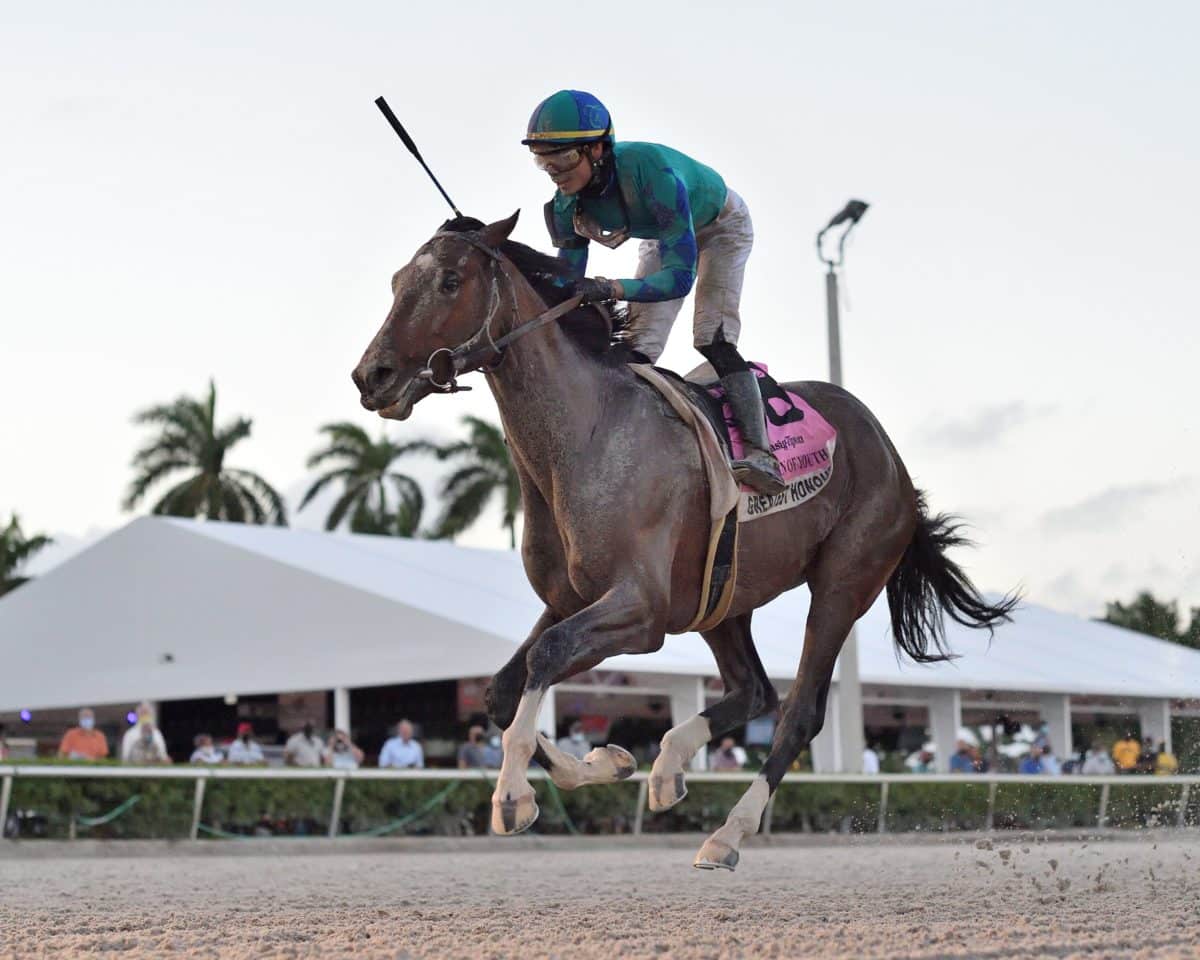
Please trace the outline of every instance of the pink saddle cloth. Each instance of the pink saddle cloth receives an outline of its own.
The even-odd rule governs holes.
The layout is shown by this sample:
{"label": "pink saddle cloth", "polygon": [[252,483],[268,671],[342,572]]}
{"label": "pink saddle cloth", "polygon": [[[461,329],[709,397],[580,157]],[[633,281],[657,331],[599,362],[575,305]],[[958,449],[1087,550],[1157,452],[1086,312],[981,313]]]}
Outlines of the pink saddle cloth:
{"label": "pink saddle cloth", "polygon": [[[765,365],[753,362],[748,364],[758,377],[763,396],[768,440],[788,489],[774,497],[759,494],[743,485],[739,507],[739,521],[753,520],[797,506],[810,500],[824,489],[832,475],[837,430],[798,394],[787,391],[769,376]],[[722,408],[729,434],[733,459],[742,457],[743,443],[729,404],[724,403]],[[717,400],[723,400],[724,392],[718,384],[708,389]]]}

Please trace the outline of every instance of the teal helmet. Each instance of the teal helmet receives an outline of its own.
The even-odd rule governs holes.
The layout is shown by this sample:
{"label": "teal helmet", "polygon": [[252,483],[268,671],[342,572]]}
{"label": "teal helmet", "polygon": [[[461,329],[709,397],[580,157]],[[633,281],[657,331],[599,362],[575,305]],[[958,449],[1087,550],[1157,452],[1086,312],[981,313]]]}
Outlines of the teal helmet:
{"label": "teal helmet", "polygon": [[583,91],[561,90],[542,101],[535,109],[528,123],[526,138],[521,141],[523,145],[552,144],[564,146],[597,142],[613,143],[612,121],[608,110],[596,97]]}

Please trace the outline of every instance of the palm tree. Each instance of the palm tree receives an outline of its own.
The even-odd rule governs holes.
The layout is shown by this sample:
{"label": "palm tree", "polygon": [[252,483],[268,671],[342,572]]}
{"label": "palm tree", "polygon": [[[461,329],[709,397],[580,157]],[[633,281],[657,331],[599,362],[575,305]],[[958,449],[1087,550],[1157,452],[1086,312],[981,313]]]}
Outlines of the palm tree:
{"label": "palm tree", "polygon": [[[378,442],[372,441],[365,429],[349,422],[325,424],[320,430],[328,439],[327,445],[310,456],[306,464],[311,470],[327,463],[330,467],[314,481],[302,499],[299,509],[304,509],[323,488],[335,481],[341,481],[342,494],[330,510],[325,525],[327,530],[335,530],[349,515],[349,529],[358,533],[386,534],[407,537],[415,536],[422,518],[424,498],[419,484],[408,475],[389,469],[399,457],[418,451],[436,452],[436,448],[424,440],[399,445],[382,436]],[[396,503],[395,510],[391,505],[393,492]]]}
{"label": "palm tree", "polygon": [[173,474],[186,471],[190,475],[173,486],[152,506],[153,514],[217,519],[239,522],[286,524],[286,508],[280,495],[256,472],[224,466],[229,449],[251,434],[252,421],[242,416],[219,427],[215,419],[216,385],[210,380],[207,397],[201,400],[184,395],[170,404],[149,407],[134,415],[133,423],[159,426],[160,432],[136,453],[131,463],[137,472],[122,503],[125,510],[132,510],[153,485]]}
{"label": "palm tree", "polygon": [[53,542],[51,538],[40,535],[26,537],[21,529],[19,519],[14,511],[7,527],[0,531],[0,596],[26,582],[30,578],[17,575],[18,569],[36,553]]}
{"label": "palm tree", "polygon": [[436,538],[453,538],[475,522],[492,499],[497,496],[502,500],[503,514],[502,525],[510,532],[510,547],[515,547],[515,523],[521,508],[519,481],[501,430],[493,424],[468,414],[461,419],[468,429],[468,439],[437,448],[438,459],[455,460],[463,464],[443,482],[441,495],[447,501],[432,534]]}

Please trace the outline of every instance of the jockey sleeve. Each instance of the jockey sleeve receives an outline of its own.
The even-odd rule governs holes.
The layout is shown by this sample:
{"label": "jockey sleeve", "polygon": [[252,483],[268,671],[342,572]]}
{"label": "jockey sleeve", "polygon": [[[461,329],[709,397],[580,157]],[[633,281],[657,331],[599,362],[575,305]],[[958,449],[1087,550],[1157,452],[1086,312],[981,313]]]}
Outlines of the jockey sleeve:
{"label": "jockey sleeve", "polygon": [[[658,241],[662,269],[642,279],[621,279],[627,302],[647,302],[673,300],[686,296],[695,281],[698,254],[695,230],[714,221],[725,203],[727,188],[718,172],[671,148],[652,143],[618,142],[614,146],[616,176],[613,183],[600,194],[567,196],[559,192],[555,195],[552,212],[554,240],[575,237],[574,219],[577,207],[580,213],[608,231],[627,227],[631,236]],[[560,245],[559,257],[567,263],[574,278],[585,275],[589,252],[585,244]]]}

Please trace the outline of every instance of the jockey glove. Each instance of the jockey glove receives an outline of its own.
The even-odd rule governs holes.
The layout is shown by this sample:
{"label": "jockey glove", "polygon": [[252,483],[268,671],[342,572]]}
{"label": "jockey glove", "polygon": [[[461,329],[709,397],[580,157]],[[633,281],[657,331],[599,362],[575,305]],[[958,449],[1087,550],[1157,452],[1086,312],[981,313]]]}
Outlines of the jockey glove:
{"label": "jockey glove", "polygon": [[584,304],[615,300],[615,294],[613,282],[603,278],[584,278],[574,282],[571,289],[572,295],[581,296]]}

